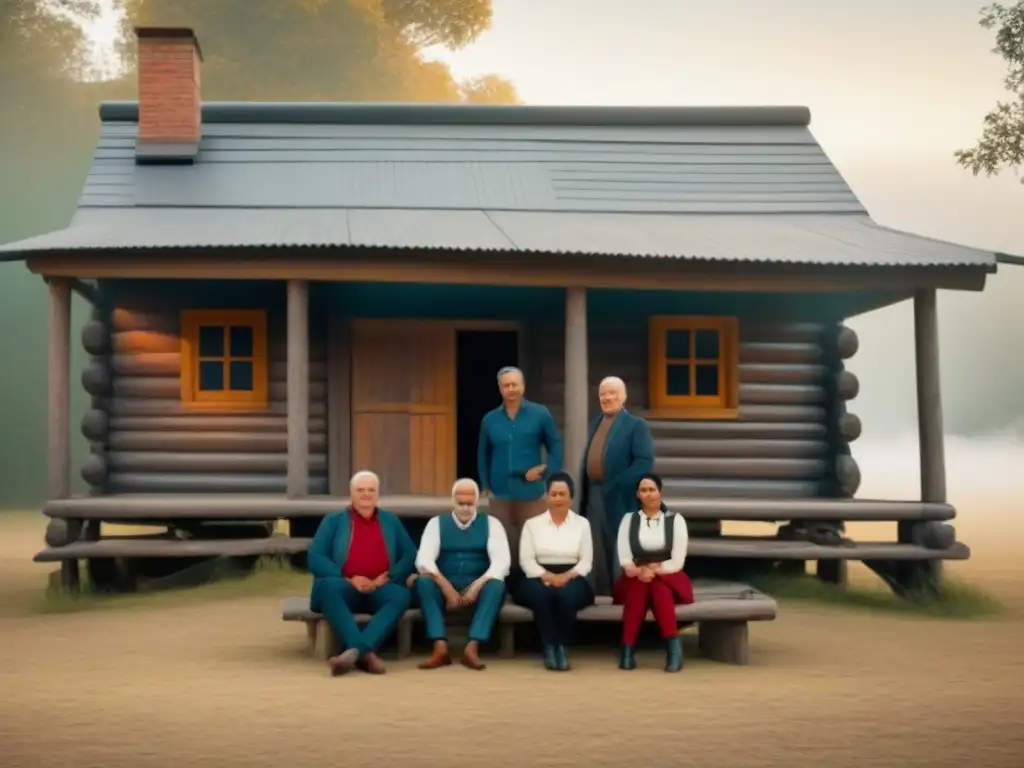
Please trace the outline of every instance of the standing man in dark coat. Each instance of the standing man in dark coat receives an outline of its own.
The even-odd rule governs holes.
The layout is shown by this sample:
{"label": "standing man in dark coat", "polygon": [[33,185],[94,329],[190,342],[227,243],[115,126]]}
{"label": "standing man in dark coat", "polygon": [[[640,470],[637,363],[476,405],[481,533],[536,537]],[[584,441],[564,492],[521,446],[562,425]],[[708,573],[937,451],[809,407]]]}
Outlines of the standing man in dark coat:
{"label": "standing man in dark coat", "polygon": [[[511,552],[514,578],[518,561],[520,532],[525,521],[545,511],[545,479],[549,474],[562,470],[563,450],[554,420],[548,408],[525,398],[525,383],[522,371],[514,367],[504,367],[496,374],[503,403],[485,415],[481,423],[478,447],[478,469],[481,489],[489,498],[488,512],[502,523],[507,533]],[[542,448],[546,450],[546,459],[542,453]]]}
{"label": "standing man in dark coat", "polygon": [[591,424],[580,471],[581,485],[580,508],[591,523],[595,548],[595,565],[594,574],[596,593],[608,596],[620,570],[616,550],[616,536],[622,518],[638,508],[636,489],[641,476],[654,470],[654,446],[650,428],[646,421],[629,413],[624,407],[627,396],[626,384],[619,377],[607,377],[599,384],[599,400],[602,413]]}

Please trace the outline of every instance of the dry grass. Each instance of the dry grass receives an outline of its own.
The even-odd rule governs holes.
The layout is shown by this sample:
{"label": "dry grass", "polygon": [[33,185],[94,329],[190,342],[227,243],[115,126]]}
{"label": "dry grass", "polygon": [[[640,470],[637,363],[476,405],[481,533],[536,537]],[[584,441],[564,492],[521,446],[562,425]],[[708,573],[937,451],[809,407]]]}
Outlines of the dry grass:
{"label": "dry grass", "polygon": [[[641,654],[642,669],[628,675],[615,669],[613,651],[575,654],[575,672],[551,676],[530,657],[494,662],[484,674],[456,668],[429,673],[415,669],[416,659],[391,664],[388,676],[333,679],[305,654],[303,629],[280,621],[280,596],[304,591],[309,578],[270,567],[253,578],[176,593],[110,599],[37,613],[49,566],[33,565],[29,557],[41,544],[43,521],[37,516],[0,517],[0,690],[0,733],[6,766],[165,768],[176,762],[221,766],[310,765],[502,766],[582,764],[619,767],[637,760],[636,729],[644,731],[643,762],[661,765],[708,763],[718,766],[790,766],[804,761],[836,766],[1015,766],[1024,749],[1018,714],[1024,707],[1020,609],[1024,604],[1024,568],[1015,550],[1024,523],[1006,514],[996,526],[972,513],[957,525],[975,553],[971,561],[949,567],[957,584],[975,585],[954,602],[975,607],[938,615],[891,605],[866,569],[852,568],[853,597],[801,591],[815,588],[786,582],[778,621],[751,627],[751,666],[740,669],[701,660],[687,637],[688,667],[680,677],[660,673],[660,653]],[[1003,615],[975,610],[990,597],[1009,607]],[[948,618],[962,613],[976,620]]]}
{"label": "dry grass", "polygon": [[761,577],[750,580],[752,584],[781,602],[800,601],[839,608],[881,611],[903,615],[950,619],[992,619],[1006,616],[1009,610],[996,596],[983,587],[954,576],[945,578],[939,596],[924,595],[903,599],[898,597],[885,585],[868,586],[857,584],[839,587],[824,583],[814,576],[808,575],[801,577]]}

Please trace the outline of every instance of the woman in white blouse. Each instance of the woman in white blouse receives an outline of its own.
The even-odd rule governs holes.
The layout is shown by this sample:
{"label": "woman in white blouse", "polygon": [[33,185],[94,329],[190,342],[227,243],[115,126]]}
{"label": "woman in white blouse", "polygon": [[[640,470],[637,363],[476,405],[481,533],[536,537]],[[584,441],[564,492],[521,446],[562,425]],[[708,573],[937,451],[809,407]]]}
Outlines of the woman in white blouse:
{"label": "woman in white blouse", "polygon": [[587,579],[593,565],[593,543],[589,521],[569,509],[575,489],[572,478],[566,472],[555,472],[547,477],[547,511],[526,521],[521,531],[519,561],[525,577],[514,595],[515,601],[533,612],[543,643],[545,668],[554,671],[565,671],[569,669],[565,646],[570,642],[578,611],[594,602],[594,593]]}
{"label": "woman in white blouse", "polygon": [[620,668],[626,670],[636,669],[635,644],[648,609],[652,611],[667,646],[666,672],[679,672],[683,666],[683,655],[675,609],[676,604],[688,604],[694,601],[692,582],[683,570],[688,546],[688,530],[683,517],[668,510],[662,501],[662,479],[653,473],[645,473],[638,482],[637,493],[640,509],[624,517],[618,529],[617,550],[623,572],[613,590],[614,602],[623,605],[623,626]]}

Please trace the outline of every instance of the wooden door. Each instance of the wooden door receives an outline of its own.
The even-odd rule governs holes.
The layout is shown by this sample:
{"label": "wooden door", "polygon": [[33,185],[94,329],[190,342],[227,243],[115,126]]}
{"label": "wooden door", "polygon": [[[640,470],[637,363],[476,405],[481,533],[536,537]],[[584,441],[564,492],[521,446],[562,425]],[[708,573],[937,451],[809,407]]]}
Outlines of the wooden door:
{"label": "wooden door", "polygon": [[456,359],[455,330],[452,325],[434,321],[408,320],[356,320],[352,328],[352,453],[355,470],[370,469],[381,477],[382,493],[447,496],[455,479],[456,459]]}

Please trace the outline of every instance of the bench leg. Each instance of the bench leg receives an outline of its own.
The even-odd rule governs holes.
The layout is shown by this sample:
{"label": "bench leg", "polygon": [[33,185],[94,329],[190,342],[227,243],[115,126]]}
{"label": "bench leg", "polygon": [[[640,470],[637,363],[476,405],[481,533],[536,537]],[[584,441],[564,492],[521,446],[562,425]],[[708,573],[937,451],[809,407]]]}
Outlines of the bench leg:
{"label": "bench leg", "polygon": [[341,652],[340,642],[326,620],[320,619],[316,624],[316,633],[314,647],[314,655],[317,659],[325,661],[332,656],[336,655]]}
{"label": "bench leg", "polygon": [[315,652],[317,641],[317,637],[319,620],[308,620],[304,623],[306,624],[308,648],[311,654]]}
{"label": "bench leg", "polygon": [[749,639],[747,622],[737,622],[713,621],[711,622],[700,622],[698,630],[698,645],[703,656],[721,662],[739,665],[746,665],[749,660]]}
{"label": "bench leg", "polygon": [[399,623],[397,631],[397,644],[396,655],[399,660],[406,658],[411,654],[412,646],[412,633],[413,623],[411,618],[404,616]]}
{"label": "bench leg", "polygon": [[499,642],[499,656],[506,659],[513,658],[515,654],[515,624],[508,622],[498,624]]}

